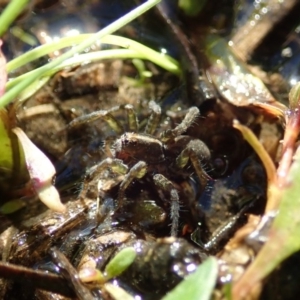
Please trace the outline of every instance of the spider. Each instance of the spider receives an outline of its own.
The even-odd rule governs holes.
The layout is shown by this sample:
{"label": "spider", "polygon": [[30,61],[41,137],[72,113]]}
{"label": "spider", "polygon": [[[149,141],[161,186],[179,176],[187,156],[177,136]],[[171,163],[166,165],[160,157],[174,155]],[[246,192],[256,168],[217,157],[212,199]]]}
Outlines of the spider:
{"label": "spider", "polygon": [[[188,178],[195,172],[199,180],[202,190],[206,185],[208,176],[203,167],[210,159],[210,152],[205,143],[200,140],[184,134],[190,126],[192,126],[200,115],[199,109],[196,107],[189,108],[180,124],[173,129],[164,130],[160,134],[156,133],[160,121],[161,109],[159,105],[153,101],[149,101],[149,106],[151,113],[144,130],[144,132],[140,132],[138,120],[133,107],[131,104],[116,106],[108,110],[101,110],[85,115],[79,117],[70,122],[67,128],[72,128],[100,119],[106,121],[111,128],[118,136],[107,138],[103,147],[107,157],[99,163],[88,170],[86,176],[92,178],[100,175],[108,170],[118,175],[123,175],[119,188],[117,202],[121,207],[125,197],[126,190],[134,180],[138,180],[148,175],[158,189],[169,195],[170,204],[171,236],[176,236],[178,231],[179,216],[180,204],[179,193],[172,180],[179,177],[183,179]],[[115,116],[114,118],[114,113],[125,111],[127,115],[127,129],[125,130],[123,126]]]}

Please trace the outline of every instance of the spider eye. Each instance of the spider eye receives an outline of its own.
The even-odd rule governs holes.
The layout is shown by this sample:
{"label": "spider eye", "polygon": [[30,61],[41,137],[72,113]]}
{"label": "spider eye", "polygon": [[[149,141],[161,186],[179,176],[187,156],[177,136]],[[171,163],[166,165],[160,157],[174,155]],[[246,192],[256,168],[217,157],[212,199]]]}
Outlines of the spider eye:
{"label": "spider eye", "polygon": [[225,155],[224,157],[218,157],[213,160],[212,169],[213,167],[213,172],[215,175],[216,176],[222,176],[227,172],[229,163]]}
{"label": "spider eye", "polygon": [[138,143],[136,139],[134,138],[125,136],[122,140],[122,146],[125,147],[129,147],[136,146]]}
{"label": "spider eye", "polygon": [[121,137],[121,142],[123,146],[127,146],[129,143],[129,139],[126,133]]}

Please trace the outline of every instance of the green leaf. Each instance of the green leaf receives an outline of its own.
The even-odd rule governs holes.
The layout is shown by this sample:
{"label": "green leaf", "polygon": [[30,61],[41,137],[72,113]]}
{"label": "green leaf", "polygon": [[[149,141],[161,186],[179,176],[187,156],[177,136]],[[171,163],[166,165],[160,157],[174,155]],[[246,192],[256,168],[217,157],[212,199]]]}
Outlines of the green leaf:
{"label": "green leaf", "polygon": [[129,267],[135,259],[136,255],[136,250],[132,247],[128,247],[123,249],[119,252],[116,255],[107,265],[105,269],[105,271],[107,279],[109,279],[115,277],[119,275]]}
{"label": "green leaf", "polygon": [[182,282],[176,286],[173,290],[166,295],[162,300],[180,300],[184,299],[195,300],[206,300],[210,299],[216,282],[218,271],[218,266],[217,259],[213,257],[209,257],[204,263],[199,266],[195,272],[191,274],[184,278]]}
{"label": "green leaf", "polygon": [[26,6],[28,4],[29,0],[13,0],[6,6],[0,17],[0,36],[2,36],[7,30],[11,24],[18,16],[23,10]]}
{"label": "green leaf", "polygon": [[13,134],[11,129],[13,125],[10,119],[8,112],[4,109],[0,109],[0,173],[0,189],[4,190],[11,189],[12,184],[16,186],[22,184],[28,180],[24,156],[19,143],[17,137]]}
{"label": "green leaf", "polygon": [[1,139],[0,148],[1,155],[0,158],[0,177],[1,179],[5,178],[9,178],[12,177],[13,169],[13,147],[11,144],[10,133],[10,124],[8,115],[6,110],[2,109],[0,109],[0,141]]}

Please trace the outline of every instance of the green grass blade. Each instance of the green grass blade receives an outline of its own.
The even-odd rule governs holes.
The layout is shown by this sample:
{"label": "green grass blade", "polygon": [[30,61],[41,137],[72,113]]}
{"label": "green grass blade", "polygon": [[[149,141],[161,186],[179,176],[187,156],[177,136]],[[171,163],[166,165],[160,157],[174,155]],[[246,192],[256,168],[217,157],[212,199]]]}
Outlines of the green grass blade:
{"label": "green grass blade", "polygon": [[[51,76],[57,72],[67,67],[71,67],[82,64],[88,62],[93,62],[105,59],[131,59],[136,58],[145,59],[149,59],[146,52],[136,52],[135,50],[127,49],[112,49],[110,50],[105,50],[93,52],[85,54],[78,55],[66,60],[57,66],[48,71],[43,74],[43,76]],[[37,72],[38,75],[43,67],[41,67],[36,69],[19,76],[15,79],[11,79],[6,85],[6,90],[7,92],[28,78],[34,77]],[[164,68],[168,71],[174,73],[178,76],[179,69],[178,65],[173,63],[172,61],[164,60],[159,60],[159,65]],[[151,62],[154,60],[150,58]]]}
{"label": "green grass blade", "polygon": [[38,72],[34,72],[32,76],[28,77],[22,81],[12,89],[8,90],[0,99],[0,107],[4,107],[12,101],[16,97],[27,87],[33,82],[60,64],[74,55],[80,53],[100,39],[107,35],[111,34],[136,18],[160,2],[160,0],[148,0],[148,1],[139,6],[127,14],[93,35],[78,45],[74,47],[51,62],[40,68]]}
{"label": "green grass blade", "polygon": [[[113,45],[123,47],[123,48],[137,52],[140,55],[136,57],[140,58],[142,53],[143,58],[149,60],[170,72],[177,74],[180,74],[179,64],[176,60],[169,56],[165,54],[160,53],[148,47],[133,40],[127,38],[114,35],[109,35],[101,38],[101,43]],[[88,38],[92,38],[93,34],[83,34],[73,37],[68,37],[60,39],[59,41],[43,45],[31,50],[7,63],[6,70],[10,72],[22,66],[43,56],[63,48],[69,47],[82,42]]]}
{"label": "green grass blade", "polygon": [[1,14],[0,19],[0,37],[6,32],[9,27],[18,16],[23,10],[26,6],[29,1],[30,0],[13,0],[9,2],[9,3]]}

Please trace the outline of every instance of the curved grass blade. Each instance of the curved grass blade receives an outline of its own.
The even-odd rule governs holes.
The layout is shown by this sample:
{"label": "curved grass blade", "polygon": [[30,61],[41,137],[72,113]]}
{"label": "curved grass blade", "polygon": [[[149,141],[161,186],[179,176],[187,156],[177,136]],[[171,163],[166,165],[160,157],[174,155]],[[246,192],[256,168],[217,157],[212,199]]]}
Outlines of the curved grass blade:
{"label": "curved grass blade", "polygon": [[0,36],[2,36],[7,30],[12,23],[24,9],[29,1],[30,0],[13,0],[6,6],[0,17]]}
{"label": "curved grass blade", "polygon": [[148,0],[148,1],[139,6],[135,9],[130,12],[117,20],[103,29],[92,35],[92,36],[70,50],[44,66],[40,68],[38,72],[35,72],[32,76],[27,78],[22,81],[12,89],[6,92],[0,99],[0,107],[5,107],[9,103],[16,97],[27,87],[36,80],[40,78],[45,74],[66,60],[74,55],[84,51],[87,48],[103,37],[110,34],[114,32],[125,25],[133,20],[160,2],[160,0]]}
{"label": "curved grass blade", "polygon": [[[178,75],[180,73],[179,64],[176,60],[169,56],[163,53],[158,52],[138,42],[124,37],[113,35],[108,35],[100,39],[101,43],[113,45],[117,46],[133,51],[138,54],[144,58],[149,60],[167,70]],[[32,50],[27,52],[20,56],[7,63],[7,72],[10,72],[18,68],[43,56],[55,51],[59,50],[63,48],[70,47],[82,42],[88,38],[92,38],[93,34],[82,34],[72,37],[67,37],[63,38],[56,42],[51,43],[40,46]]]}
{"label": "curved grass blade", "polygon": [[26,168],[24,155],[21,150],[21,146],[16,136],[12,132],[12,128],[14,125],[10,119],[8,111],[4,109],[0,109],[0,174],[0,187],[2,190],[11,190],[11,185],[16,186],[24,184],[28,178]]}

